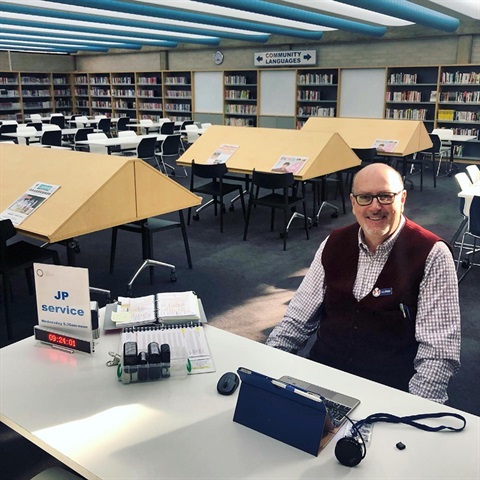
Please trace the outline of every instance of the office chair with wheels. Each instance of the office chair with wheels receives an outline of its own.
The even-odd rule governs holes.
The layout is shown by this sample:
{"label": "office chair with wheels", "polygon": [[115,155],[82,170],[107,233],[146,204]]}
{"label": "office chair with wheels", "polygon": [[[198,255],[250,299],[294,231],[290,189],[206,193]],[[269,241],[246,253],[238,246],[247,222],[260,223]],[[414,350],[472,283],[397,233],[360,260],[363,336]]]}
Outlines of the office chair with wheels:
{"label": "office chair with wheels", "polygon": [[[458,238],[462,233],[464,231],[468,221],[468,209],[465,208],[465,198],[459,197],[459,208],[462,220],[460,224],[450,242],[451,246],[454,247],[456,246],[456,242]],[[472,185],[471,180],[465,172],[460,172],[455,175],[455,180],[459,188],[460,192],[466,189]]]}
{"label": "office chair with wheels", "polygon": [[[89,144],[91,145],[88,145],[90,153],[108,154],[107,149],[104,145],[96,144]],[[87,136],[88,140],[104,140],[108,138],[107,135],[103,132],[97,132],[93,133],[89,133]]]}
{"label": "office chair with wheels", "polygon": [[0,141],[12,141],[13,139],[14,138],[3,134],[8,133],[14,133],[17,131],[18,125],[17,123],[8,123],[8,124],[4,122],[0,127]]}
{"label": "office chair with wheels", "polygon": [[[470,205],[467,228],[463,234],[457,261],[457,273],[460,265],[467,270],[460,276],[458,282],[460,283],[471,269],[474,266],[480,266],[480,264],[474,263],[476,253],[480,250],[477,246],[477,240],[480,240],[480,197],[475,196]],[[473,244],[465,256],[471,255],[471,260],[467,258],[462,259],[462,255],[465,245],[465,238],[467,235],[473,239]]]}
{"label": "office chair with wheels", "polygon": [[156,160],[156,146],[157,140],[155,135],[150,137],[145,137],[141,139],[137,146],[136,153],[136,157],[143,160],[148,163],[153,164]]}
{"label": "office chair with wheels", "polygon": [[466,168],[468,174],[473,184],[474,183],[480,182],[480,170],[478,166],[476,165],[468,165]]}
{"label": "office chair with wheels", "polygon": [[94,129],[90,127],[88,128],[79,128],[74,136],[73,143],[67,142],[62,145],[65,146],[70,147],[74,150],[79,151],[83,151],[87,152],[90,150],[88,145],[79,144],[80,141],[88,140],[88,134],[94,133]]}
{"label": "office chair with wheels", "polygon": [[331,218],[337,218],[339,214],[339,208],[326,200],[328,185],[333,183],[339,192],[341,197],[343,214],[346,214],[346,209],[344,187],[342,170],[330,175],[326,175],[307,180],[308,183],[313,185],[313,212],[314,224],[318,226],[321,213],[325,207],[330,207],[334,210],[331,214]]}
{"label": "office chair with wheels", "polygon": [[[180,144],[180,134],[176,133],[178,134],[169,135],[161,142],[159,150],[157,150],[156,155],[156,161],[158,170],[166,174],[164,175],[169,175],[169,171],[172,176],[177,176],[176,169],[174,165],[167,163],[167,161],[174,161],[179,158]],[[187,177],[187,172],[184,166],[183,169],[184,175],[179,177]]]}
{"label": "office chair with wheels", "polygon": [[106,117],[99,119],[97,127],[97,130],[101,130],[107,137],[111,137],[111,119]]}
{"label": "office chair with wheels", "polygon": [[7,336],[9,340],[12,338],[12,327],[10,315],[11,291],[11,285],[10,280],[12,276],[20,271],[25,271],[29,292],[30,294],[34,293],[32,271],[33,263],[38,262],[43,262],[47,260],[51,260],[59,266],[60,262],[57,251],[41,247],[25,241],[19,241],[15,243],[7,245],[7,241],[16,236],[16,230],[9,218],[5,220],[0,220],[0,274],[2,278],[3,286],[3,300],[6,318],[7,332]]}
{"label": "office chair with wheels", "polygon": [[116,123],[116,130],[117,134],[122,131],[127,131],[129,130],[128,123],[132,122],[130,121],[132,120],[128,117],[120,117]]}
{"label": "office chair with wheels", "polygon": [[50,118],[50,124],[59,126],[61,130],[65,128],[66,121],[65,123],[65,117],[61,114],[52,114],[52,116]]}
{"label": "office chair with wheels", "polygon": [[[441,161],[441,143],[438,135],[430,134],[429,135],[432,142],[432,147],[417,153],[412,156],[408,156],[403,159],[404,165],[404,173],[406,173],[410,165],[410,173],[414,172],[415,167],[419,167],[420,179],[420,191],[423,191],[423,180],[424,170],[427,161],[431,161],[432,171],[432,175],[434,188],[436,188],[436,184],[437,172],[435,166],[435,159],[437,155],[440,156],[439,168]],[[413,182],[412,187],[413,189]]]}
{"label": "office chair with wheels", "polygon": [[188,266],[191,270],[193,267],[183,212],[180,209],[178,222],[156,217],[148,218],[148,219],[119,226],[112,229],[112,234],[110,258],[110,273],[113,273],[114,269],[116,247],[118,230],[126,231],[141,234],[142,238],[142,257],[144,261],[142,265],[136,272],[128,284],[128,291],[131,292],[131,286],[138,275],[144,268],[149,267],[150,273],[150,282],[153,283],[154,277],[153,266],[163,266],[171,269],[171,281],[176,281],[176,273],[174,265],[154,260],[153,241],[153,235],[157,233],[176,228],[181,228]]}
{"label": "office chair with wheels", "polygon": [[160,128],[160,134],[165,135],[169,135],[174,134],[174,131],[175,123],[170,121],[163,122]]}
{"label": "office chair with wheels", "polygon": [[198,132],[198,127],[195,125],[188,125],[185,127],[186,131],[186,142],[185,140],[183,141],[184,149],[188,149],[200,136]]}
{"label": "office chair with wheels", "polygon": [[[194,193],[199,193],[203,195],[207,195],[212,197],[212,201],[208,202],[197,209],[193,218],[199,220],[199,213],[208,205],[213,204],[215,216],[217,216],[218,210],[218,206],[220,206],[220,231],[223,232],[223,215],[225,211],[224,197],[229,194],[235,192],[240,196],[244,219],[246,211],[242,185],[230,183],[223,180],[228,170],[225,163],[208,165],[204,165],[196,164],[193,160],[191,170],[191,174],[190,191]],[[197,183],[197,179],[210,180],[209,182],[200,184]],[[192,207],[188,211],[188,224],[190,224]]]}
{"label": "office chair with wheels", "polygon": [[[305,183],[300,181],[301,189],[301,194],[298,194],[297,188],[293,188],[295,185],[295,180],[292,173],[284,173],[260,172],[253,170],[252,174],[245,227],[243,240],[246,241],[252,208],[254,206],[263,206],[271,209],[271,231],[274,231],[275,209],[283,210],[284,214],[284,221],[283,230],[281,234],[283,238],[283,250],[286,251],[286,243],[288,232],[288,218],[293,208],[302,204],[303,210],[304,226],[307,238],[309,240],[309,232],[308,219],[306,210],[305,191]],[[270,190],[266,195],[259,196],[259,188]],[[278,189],[281,193],[276,193]],[[291,194],[290,189],[293,189]]]}
{"label": "office chair with wheels", "polygon": [[62,146],[62,133],[59,126],[59,128],[55,130],[45,130],[42,135],[40,143],[43,145],[50,146],[55,146],[59,147]]}

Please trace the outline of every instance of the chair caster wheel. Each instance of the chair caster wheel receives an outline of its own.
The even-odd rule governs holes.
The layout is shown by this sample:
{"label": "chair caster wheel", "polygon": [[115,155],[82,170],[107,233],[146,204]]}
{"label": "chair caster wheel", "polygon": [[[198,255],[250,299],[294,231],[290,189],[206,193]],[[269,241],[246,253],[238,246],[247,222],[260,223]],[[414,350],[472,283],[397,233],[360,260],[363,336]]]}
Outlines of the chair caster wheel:
{"label": "chair caster wheel", "polygon": [[193,220],[198,221],[199,221],[199,216],[200,215],[196,214],[194,215],[193,216]]}
{"label": "chair caster wheel", "polygon": [[470,261],[468,260],[463,260],[461,263],[462,268],[466,269],[469,268],[470,265]]}
{"label": "chair caster wheel", "polygon": [[177,275],[174,273],[172,273],[170,277],[170,280],[172,283],[177,281]]}
{"label": "chair caster wheel", "polygon": [[339,217],[339,213],[337,212],[335,212],[331,214],[331,218],[337,218]]}

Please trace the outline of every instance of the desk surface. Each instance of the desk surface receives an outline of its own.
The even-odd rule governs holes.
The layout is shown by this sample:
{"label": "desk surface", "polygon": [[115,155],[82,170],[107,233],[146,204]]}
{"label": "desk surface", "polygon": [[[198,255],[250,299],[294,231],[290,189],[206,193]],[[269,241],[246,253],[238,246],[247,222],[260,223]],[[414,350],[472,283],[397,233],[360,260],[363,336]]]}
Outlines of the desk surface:
{"label": "desk surface", "polygon": [[[119,337],[117,333],[101,336],[94,355],[70,354],[37,344],[32,337],[0,350],[1,394],[0,399],[1,421],[88,479],[246,479],[355,479],[478,479],[480,471],[479,418],[467,414],[467,429],[460,433],[429,433],[401,425],[376,424],[366,458],[357,468],[350,469],[339,464],[333,455],[335,438],[317,458],[232,421],[238,392],[227,398],[216,393],[216,384],[222,373],[244,366],[274,377],[292,375],[358,397],[362,402],[355,411],[354,418],[362,418],[374,412],[387,412],[399,415],[455,410],[315,363],[207,325],[207,336],[217,372],[149,383],[125,385],[117,381],[115,368],[105,366],[110,350],[118,351]],[[399,440],[407,446],[403,452],[394,447]]]}

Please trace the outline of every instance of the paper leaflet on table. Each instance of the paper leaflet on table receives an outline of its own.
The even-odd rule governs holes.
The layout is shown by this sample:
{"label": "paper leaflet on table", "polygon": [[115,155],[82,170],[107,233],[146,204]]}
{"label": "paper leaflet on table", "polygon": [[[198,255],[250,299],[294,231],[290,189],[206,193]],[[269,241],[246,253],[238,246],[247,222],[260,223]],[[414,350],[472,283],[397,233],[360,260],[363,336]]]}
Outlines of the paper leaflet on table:
{"label": "paper leaflet on table", "polygon": [[6,209],[0,213],[0,219],[10,219],[14,226],[18,226],[39,207],[52,195],[61,187],[58,185],[54,185],[41,182],[37,182],[19,197]]}
{"label": "paper leaflet on table", "polygon": [[206,162],[208,164],[215,164],[226,163],[229,158],[234,154],[239,147],[239,145],[222,144],[209,158]]}
{"label": "paper leaflet on table", "polygon": [[291,172],[289,173],[297,174],[308,160],[308,157],[303,157],[282,155],[272,168],[272,172],[279,172],[286,173]]}
{"label": "paper leaflet on table", "polygon": [[371,147],[376,149],[379,152],[385,152],[389,153],[394,151],[399,142],[398,140],[378,139],[376,139],[372,145]]}

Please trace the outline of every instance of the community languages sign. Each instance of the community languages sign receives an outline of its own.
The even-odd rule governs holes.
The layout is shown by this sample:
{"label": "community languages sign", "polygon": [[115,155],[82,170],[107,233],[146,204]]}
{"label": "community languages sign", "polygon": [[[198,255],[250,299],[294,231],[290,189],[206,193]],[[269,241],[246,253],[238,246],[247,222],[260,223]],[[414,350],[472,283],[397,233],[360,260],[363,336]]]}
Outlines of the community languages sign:
{"label": "community languages sign", "polygon": [[254,53],[254,65],[257,67],[263,67],[294,66],[301,66],[316,65],[316,50],[286,50],[282,51],[262,52]]}

